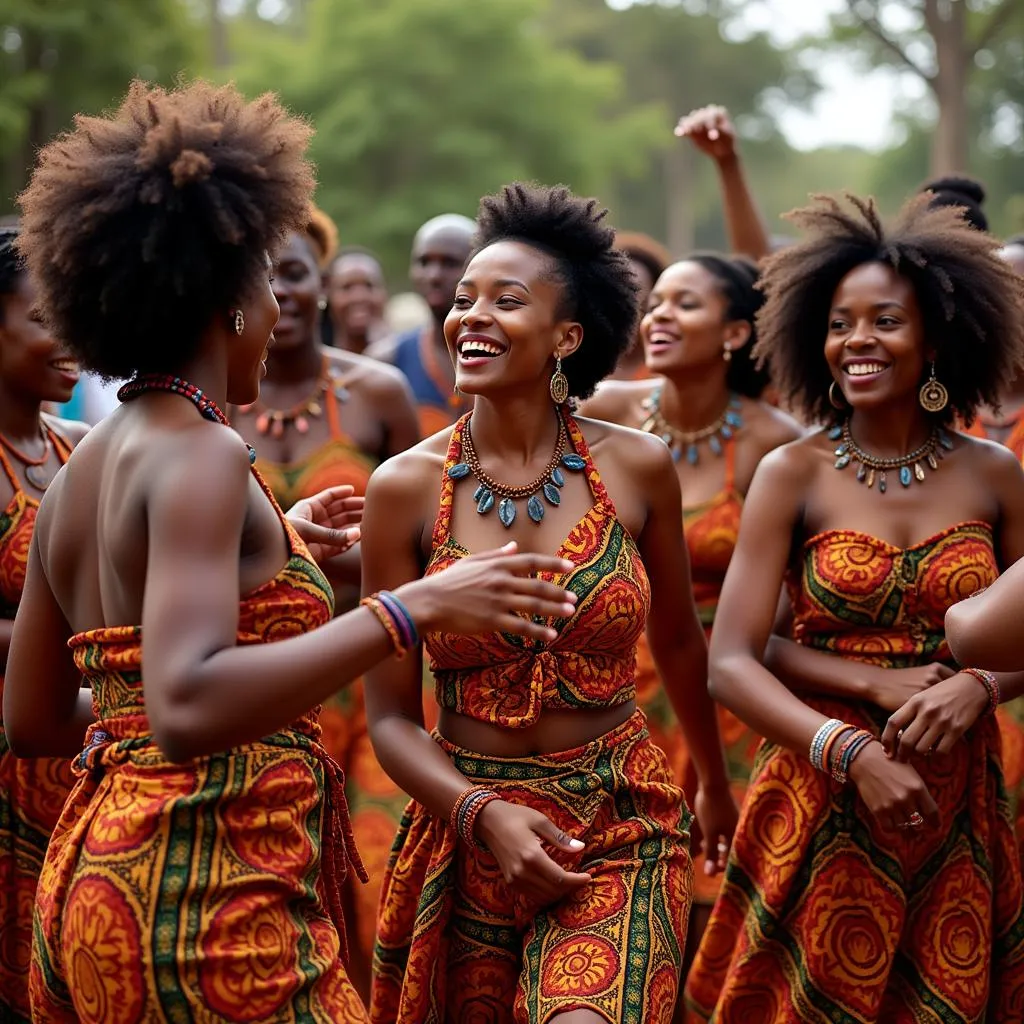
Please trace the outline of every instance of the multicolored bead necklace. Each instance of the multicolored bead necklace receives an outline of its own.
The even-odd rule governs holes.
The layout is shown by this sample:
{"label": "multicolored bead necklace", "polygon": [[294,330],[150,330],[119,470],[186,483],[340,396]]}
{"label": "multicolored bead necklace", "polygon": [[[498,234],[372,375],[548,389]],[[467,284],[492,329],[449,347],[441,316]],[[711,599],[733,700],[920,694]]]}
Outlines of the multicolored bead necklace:
{"label": "multicolored bead necklace", "polygon": [[541,493],[550,505],[559,506],[561,497],[560,489],[566,481],[561,468],[581,472],[586,466],[585,460],[573,451],[566,452],[568,437],[563,416],[558,412],[558,434],[553,454],[542,474],[530,484],[522,486],[510,486],[497,481],[482,469],[472,439],[470,426],[471,418],[465,422],[462,440],[463,461],[451,466],[447,472],[448,477],[456,481],[471,475],[479,482],[474,495],[478,514],[486,514],[493,509],[498,498],[498,518],[507,529],[511,527],[517,516],[516,501],[527,497],[527,515],[536,524],[540,524],[545,514],[545,507],[539,496]]}
{"label": "multicolored bead necklace", "polygon": [[662,387],[658,386],[642,404],[647,416],[641,426],[642,430],[658,435],[672,451],[674,460],[678,461],[685,455],[687,462],[693,466],[699,462],[699,444],[705,441],[714,456],[721,456],[724,449],[723,442],[732,438],[743,426],[739,395],[731,394],[726,408],[714,422],[695,431],[682,431],[667,422],[661,410]]}
{"label": "multicolored bead necklace", "polygon": [[286,410],[267,408],[260,400],[238,408],[241,413],[256,412],[255,428],[261,436],[269,435],[276,439],[283,437],[287,427],[292,423],[299,434],[307,434],[310,428],[309,418],[319,418],[323,411],[322,398],[331,388],[340,402],[348,401],[349,393],[338,370],[333,367],[328,357],[324,355],[320,372],[313,390],[309,395],[294,406]]}
{"label": "multicolored bead necklace", "polygon": [[[124,403],[148,392],[166,392],[180,395],[193,403],[205,419],[231,427],[230,422],[215,402],[200,389],[181,378],[167,374],[143,374],[134,378],[122,386],[117,393],[118,400]],[[256,462],[256,452],[254,447],[247,443],[250,465]]]}
{"label": "multicolored bead necklace", "polygon": [[903,456],[892,458],[879,458],[864,451],[853,439],[848,419],[830,429],[827,436],[834,441],[841,440],[835,451],[835,468],[842,471],[852,462],[858,463],[856,479],[871,488],[877,479],[879,494],[887,491],[887,472],[898,470],[898,478],[903,487],[909,487],[915,478],[919,482],[924,482],[926,475],[924,469],[925,463],[933,472],[939,468],[939,462],[944,456],[944,452],[953,449],[953,442],[947,433],[938,425],[933,428],[927,440],[915,450]]}

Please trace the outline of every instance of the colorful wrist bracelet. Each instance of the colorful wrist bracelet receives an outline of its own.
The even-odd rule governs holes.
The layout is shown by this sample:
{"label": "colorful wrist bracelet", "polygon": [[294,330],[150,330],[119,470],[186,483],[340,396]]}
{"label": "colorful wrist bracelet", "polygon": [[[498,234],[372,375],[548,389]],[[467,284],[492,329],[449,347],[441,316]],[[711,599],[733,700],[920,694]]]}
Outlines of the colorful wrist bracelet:
{"label": "colorful wrist bracelet", "polygon": [[473,832],[476,817],[486,804],[500,798],[497,793],[482,784],[470,787],[461,793],[454,804],[450,815],[449,824],[453,831],[468,844],[483,848],[481,844],[477,841]]}
{"label": "colorful wrist bracelet", "polygon": [[989,701],[988,706],[983,714],[987,715],[994,714],[1001,701],[1001,691],[997,680],[994,674],[986,670],[975,668],[962,668],[961,672],[972,676],[982,683],[988,693]]}
{"label": "colorful wrist bracelet", "polygon": [[407,647],[404,641],[397,622],[389,610],[376,594],[360,600],[360,605],[367,607],[375,616],[385,629],[393,644],[397,658],[402,659],[405,655]]}
{"label": "colorful wrist bracelet", "polygon": [[822,765],[820,770],[827,774],[831,774],[832,757],[834,752],[856,728],[845,722],[840,728],[835,729],[827,739],[821,757]]}
{"label": "colorful wrist bracelet", "polygon": [[408,648],[418,647],[419,641],[418,630],[412,617],[405,605],[394,593],[383,589],[376,595],[389,611],[399,627]]}
{"label": "colorful wrist bracelet", "polygon": [[809,750],[809,759],[812,765],[819,770],[824,770],[824,760],[823,756],[825,748],[828,743],[845,724],[840,720],[832,718],[823,723],[816,732],[811,742]]}
{"label": "colorful wrist bracelet", "polygon": [[843,785],[847,780],[848,770],[855,756],[862,750],[864,746],[874,738],[872,734],[866,730],[856,729],[846,737],[834,753],[831,766],[833,779]]}

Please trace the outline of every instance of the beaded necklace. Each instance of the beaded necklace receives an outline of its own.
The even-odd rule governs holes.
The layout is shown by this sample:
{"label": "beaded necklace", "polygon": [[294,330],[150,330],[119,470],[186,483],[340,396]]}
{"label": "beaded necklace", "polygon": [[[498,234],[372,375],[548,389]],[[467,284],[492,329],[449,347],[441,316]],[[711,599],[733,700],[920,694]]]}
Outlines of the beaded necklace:
{"label": "beaded necklace", "polygon": [[[179,377],[167,374],[144,374],[134,378],[122,386],[117,393],[118,400],[124,403],[148,392],[166,392],[180,395],[193,403],[205,419],[231,427],[230,422],[215,402],[200,389]],[[256,462],[256,452],[254,446],[247,443],[250,465]]]}
{"label": "beaded necklace", "polygon": [[721,456],[724,449],[723,442],[732,438],[743,426],[739,395],[731,394],[725,409],[714,422],[695,431],[682,431],[667,422],[661,410],[662,387],[658,386],[642,404],[647,416],[641,425],[642,430],[658,435],[671,449],[674,460],[679,461],[685,455],[687,461],[692,467],[699,462],[699,443],[705,441],[714,456]]}
{"label": "beaded necklace", "polygon": [[40,432],[43,443],[43,455],[38,458],[33,458],[27,455],[14,445],[4,436],[0,433],[0,444],[24,466],[24,476],[26,481],[38,491],[44,492],[52,481],[53,474],[47,474],[44,468],[50,456],[51,447],[55,447],[51,433],[44,423],[40,422]]}
{"label": "beaded necklace", "polygon": [[305,398],[289,409],[274,409],[264,406],[261,400],[237,408],[242,413],[256,412],[255,430],[262,436],[269,435],[277,440],[283,437],[287,426],[293,423],[298,434],[307,434],[310,428],[309,418],[319,418],[323,411],[322,398],[331,387],[339,401],[346,402],[350,394],[326,355],[322,361],[321,369],[313,391]]}
{"label": "beaded necklace", "polygon": [[561,497],[560,488],[566,483],[562,468],[577,472],[585,468],[586,461],[574,451],[566,452],[568,437],[562,413],[558,412],[558,433],[553,453],[545,470],[532,483],[521,486],[510,486],[497,481],[482,469],[471,435],[471,418],[466,421],[462,439],[462,455],[464,460],[451,466],[446,473],[450,479],[459,480],[471,475],[479,482],[474,495],[478,514],[486,514],[494,508],[497,498],[498,516],[503,526],[510,528],[515,520],[517,513],[516,501],[527,497],[527,515],[536,524],[540,524],[545,514],[545,507],[539,496],[541,493],[550,505],[559,506]]}
{"label": "beaded necklace", "polygon": [[892,458],[879,458],[864,451],[853,438],[848,420],[829,429],[828,439],[842,441],[835,450],[835,468],[842,471],[852,462],[858,463],[856,479],[871,488],[877,479],[879,493],[885,494],[887,487],[887,471],[897,470],[900,483],[904,488],[909,487],[915,478],[919,482],[924,482],[926,476],[924,470],[925,463],[933,471],[937,470],[945,451],[953,449],[953,442],[946,432],[938,426],[934,426],[927,440],[916,449],[905,455]]}

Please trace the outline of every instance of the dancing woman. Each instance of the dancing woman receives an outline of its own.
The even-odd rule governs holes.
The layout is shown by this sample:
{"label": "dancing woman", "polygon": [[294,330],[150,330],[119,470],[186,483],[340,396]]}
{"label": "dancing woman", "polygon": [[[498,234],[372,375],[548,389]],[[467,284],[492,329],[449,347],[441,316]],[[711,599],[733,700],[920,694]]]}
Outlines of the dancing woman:
{"label": "dancing woman", "polygon": [[[83,424],[57,420],[41,413],[42,402],[67,403],[79,376],[77,363],[69,357],[36,313],[36,292],[17,252],[18,227],[0,227],[0,494],[3,510],[0,516],[0,692],[15,617],[25,580],[29,550],[39,503],[54,476],[88,428]],[[74,781],[68,758],[18,759],[12,754],[0,723],[0,1018],[6,1021],[28,1021],[30,1012],[26,981],[30,959],[34,894],[46,847]]]}
{"label": "dancing woman", "polygon": [[[1024,299],[1011,269],[996,256],[996,242],[965,225],[960,214],[917,197],[886,230],[871,201],[822,199],[793,216],[809,237],[768,259],[762,278],[767,299],[759,317],[759,354],[770,357],[774,380],[809,421],[830,425],[765,457],[755,474],[718,610],[711,652],[711,686],[715,697],[766,738],[747,794],[720,896],[689,977],[686,994],[693,1020],[790,1024],[809,1020],[863,1022],[1020,1020],[1024,1006],[1024,922],[1020,871],[1002,779],[995,706],[1024,689],[1024,675],[996,678],[983,666],[957,667],[943,636],[947,608],[985,586],[1024,552],[1024,472],[1006,449],[947,429],[995,396],[1024,353]],[[789,585],[795,643],[771,637],[782,581]]]}
{"label": "dancing woman", "polygon": [[370,482],[363,547],[364,591],[434,574],[507,536],[529,550],[556,551],[574,564],[556,580],[579,597],[573,615],[548,620],[558,635],[552,642],[527,644],[499,632],[467,642],[439,630],[425,635],[440,711],[438,730],[429,736],[420,719],[420,668],[415,658],[373,671],[366,689],[371,736],[383,766],[413,798],[394,849],[382,901],[371,1008],[374,1021],[469,1020],[476,1014],[494,1021],[669,1021],[677,988],[691,885],[686,806],[661,751],[651,741],[635,700],[635,650],[646,621],[656,662],[669,683],[702,779],[695,806],[717,861],[723,861],[735,820],[712,706],[704,684],[705,647],[690,588],[677,475],[665,444],[640,432],[572,416],[567,399],[586,396],[613,367],[630,338],[637,310],[633,276],[593,200],[578,199],[566,190],[513,185],[481,202],[477,243],[444,326],[460,390],[475,398],[474,412],[379,469]]}
{"label": "dancing woman", "polygon": [[[557,570],[561,559],[501,554],[480,557],[332,620],[332,591],[308,549],[251,466],[253,455],[220,410],[255,401],[279,307],[270,282],[268,251],[305,223],[313,181],[304,153],[309,131],[267,95],[248,105],[234,89],[198,83],[170,93],[136,84],[109,118],[79,118],[73,130],[43,150],[22,202],[24,251],[42,310],[83,365],[104,375],[133,378],[121,390],[123,405],[92,431],[51,486],[41,504],[8,665],[3,709],[9,740],[18,755],[73,755],[78,781],[48,849],[40,880],[29,986],[33,1021],[364,1021],[365,1011],[346,975],[339,884],[357,861],[351,842],[340,772],[319,744],[316,703],[427,629],[508,629],[544,643],[553,631],[509,613],[541,605],[545,617],[571,608],[559,587],[511,574]],[[318,542],[312,554],[331,553],[351,511],[328,492],[293,521]]]}
{"label": "dancing woman", "polygon": [[[697,608],[706,634],[710,636],[720,592],[736,542],[744,498],[758,463],[769,451],[800,436],[800,428],[791,418],[759,400],[768,376],[755,366],[750,352],[755,342],[754,318],[763,298],[756,288],[757,270],[745,259],[698,253],[665,269],[650,294],[640,333],[648,368],[657,378],[635,383],[605,382],[583,408],[586,415],[645,430],[662,438],[671,448],[683,496],[683,523]],[[698,779],[682,733],[643,638],[638,649],[637,695],[655,742],[665,750],[676,777],[691,801]],[[741,803],[760,738],[726,709],[717,708],[733,796]],[[689,934],[698,940],[719,888],[721,875],[697,872]]]}

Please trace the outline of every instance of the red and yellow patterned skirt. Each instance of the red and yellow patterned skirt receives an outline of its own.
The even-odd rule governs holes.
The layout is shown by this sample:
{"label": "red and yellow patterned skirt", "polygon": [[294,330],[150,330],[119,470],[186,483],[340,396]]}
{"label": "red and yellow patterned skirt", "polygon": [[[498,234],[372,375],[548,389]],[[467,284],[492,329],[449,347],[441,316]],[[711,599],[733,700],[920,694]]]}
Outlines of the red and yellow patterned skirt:
{"label": "red and yellow patterned skirt", "polygon": [[186,1021],[363,1024],[366,1012],[345,973],[338,886],[351,850],[346,844],[342,784],[336,768],[311,736],[289,730],[234,750],[180,765],[167,762],[150,739],[120,717],[118,741],[96,726],[75,771],[80,777],[51,842],[40,879],[36,909],[36,930],[29,984],[34,1023],[132,1024]]}
{"label": "red and yellow patterned skirt", "polygon": [[[941,830],[883,831],[850,784],[841,785],[812,767],[806,757],[768,743],[762,748],[740,817],[722,889],[686,985],[687,1020],[726,1024],[801,1024],[811,1022],[910,1024],[924,1021],[1017,1022],[1024,1020],[1024,907],[1019,859],[1002,778],[998,725],[990,717],[972,728],[951,754],[914,761],[941,814]],[[813,705],[824,714],[879,733],[879,725],[860,704],[815,700]]]}
{"label": "red and yellow patterned skirt", "polygon": [[688,851],[689,814],[661,751],[651,743],[641,712],[591,744],[560,753],[508,760],[461,750],[434,734],[436,740],[467,779],[493,787],[508,801],[533,807],[587,847],[580,855],[552,854],[566,869],[590,871],[594,880],[553,906],[539,907],[514,894],[505,884],[493,856],[458,843],[450,828],[415,802],[409,805],[393,852],[385,884],[374,966],[371,1020],[380,1024],[486,1020],[492,1024],[515,1021],[546,1022],[555,1014],[586,1007],[615,1022],[669,1024],[675,1002],[690,900],[692,867]]}
{"label": "red and yellow patterned skirt", "polygon": [[17,1024],[30,1020],[28,978],[32,941],[32,919],[37,884],[50,838],[74,783],[70,759],[41,758],[25,759],[14,757],[0,725],[0,1020]]}

